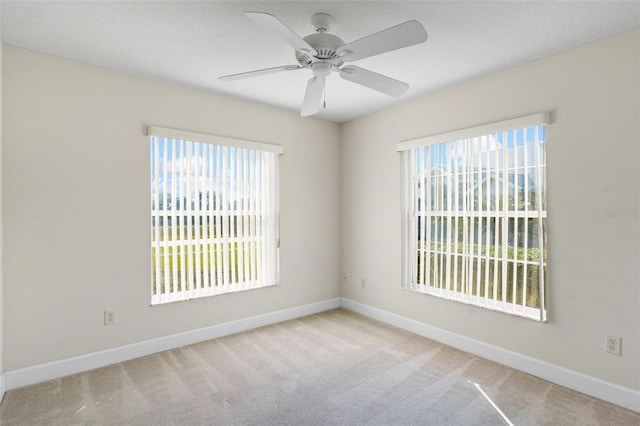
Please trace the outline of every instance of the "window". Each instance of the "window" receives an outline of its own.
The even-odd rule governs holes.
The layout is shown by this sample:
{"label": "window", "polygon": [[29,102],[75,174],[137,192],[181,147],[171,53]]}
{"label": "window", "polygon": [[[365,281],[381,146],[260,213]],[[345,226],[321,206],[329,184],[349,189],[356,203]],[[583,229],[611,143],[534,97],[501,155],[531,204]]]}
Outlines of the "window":
{"label": "window", "polygon": [[275,285],[279,280],[279,233],[278,226],[279,206],[278,195],[279,155],[283,152],[282,147],[150,126],[148,130],[151,146],[151,203],[152,305]]}
{"label": "window", "polygon": [[542,321],[546,320],[545,288],[547,275],[546,270],[546,136],[547,114],[538,114],[502,122],[400,143],[397,148],[402,154],[403,182],[403,285],[406,289]]}

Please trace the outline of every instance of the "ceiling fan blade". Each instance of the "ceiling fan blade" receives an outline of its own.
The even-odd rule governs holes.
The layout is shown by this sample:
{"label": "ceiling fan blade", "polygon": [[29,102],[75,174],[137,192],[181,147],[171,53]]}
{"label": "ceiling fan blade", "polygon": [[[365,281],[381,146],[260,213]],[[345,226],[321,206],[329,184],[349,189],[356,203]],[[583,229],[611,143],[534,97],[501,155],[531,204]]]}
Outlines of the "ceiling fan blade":
{"label": "ceiling fan blade", "polygon": [[428,37],[426,30],[419,21],[411,20],[370,35],[339,47],[336,51],[345,61],[353,61],[369,57],[390,51],[421,43],[426,41]]}
{"label": "ceiling fan blade", "polygon": [[289,28],[277,18],[271,14],[260,12],[246,12],[246,16],[248,17],[265,29],[277,34],[281,38],[293,47],[298,50],[308,51],[313,56],[317,56],[317,51]]}
{"label": "ceiling fan blade", "polygon": [[240,73],[222,76],[217,78],[220,80],[225,81],[230,81],[247,78],[268,74],[284,71],[289,71],[301,69],[306,67],[295,65],[288,65],[284,66],[281,66],[263,69]]}
{"label": "ceiling fan blade", "polygon": [[351,66],[344,66],[340,71],[340,76],[345,79],[388,95],[396,97],[401,95],[407,91],[409,87],[408,84],[391,78],[362,68],[349,65]]}
{"label": "ceiling fan blade", "polygon": [[315,114],[319,111],[322,101],[322,96],[325,84],[325,77],[314,76],[308,81],[306,90],[301,111],[301,116],[307,116]]}

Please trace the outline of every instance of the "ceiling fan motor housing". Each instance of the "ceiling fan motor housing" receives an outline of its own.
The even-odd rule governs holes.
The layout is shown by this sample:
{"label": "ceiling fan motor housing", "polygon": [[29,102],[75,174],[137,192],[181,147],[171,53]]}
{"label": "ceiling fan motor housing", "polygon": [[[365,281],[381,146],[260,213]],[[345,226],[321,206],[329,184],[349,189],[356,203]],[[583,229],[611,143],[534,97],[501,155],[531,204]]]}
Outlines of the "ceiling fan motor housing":
{"label": "ceiling fan motor housing", "polygon": [[[316,33],[304,37],[304,41],[314,48],[319,53],[314,57],[317,59],[329,62],[336,66],[340,66],[344,63],[337,54],[335,50],[345,44],[343,40],[334,35],[325,33]],[[313,62],[313,59],[310,53],[302,50],[296,50],[296,59],[301,66],[306,66]]]}

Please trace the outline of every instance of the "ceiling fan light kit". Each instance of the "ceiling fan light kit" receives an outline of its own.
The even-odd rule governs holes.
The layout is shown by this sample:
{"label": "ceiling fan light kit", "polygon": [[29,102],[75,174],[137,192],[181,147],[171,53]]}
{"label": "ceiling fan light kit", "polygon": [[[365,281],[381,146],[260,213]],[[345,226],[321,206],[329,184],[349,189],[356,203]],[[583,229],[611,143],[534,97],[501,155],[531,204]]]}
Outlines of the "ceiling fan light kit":
{"label": "ceiling fan light kit", "polygon": [[273,15],[261,12],[246,12],[247,16],[266,30],[277,35],[295,49],[295,55],[298,65],[286,65],[218,77],[225,82],[278,72],[310,69],[313,75],[307,84],[301,111],[302,116],[314,115],[321,107],[326,77],[335,71],[344,79],[391,96],[400,96],[408,90],[408,84],[356,66],[343,64],[425,42],[428,36],[423,26],[417,21],[411,20],[346,44],[342,39],[328,32],[335,22],[333,17],[325,13],[316,13],[311,18],[311,24],[316,32],[301,38]]}

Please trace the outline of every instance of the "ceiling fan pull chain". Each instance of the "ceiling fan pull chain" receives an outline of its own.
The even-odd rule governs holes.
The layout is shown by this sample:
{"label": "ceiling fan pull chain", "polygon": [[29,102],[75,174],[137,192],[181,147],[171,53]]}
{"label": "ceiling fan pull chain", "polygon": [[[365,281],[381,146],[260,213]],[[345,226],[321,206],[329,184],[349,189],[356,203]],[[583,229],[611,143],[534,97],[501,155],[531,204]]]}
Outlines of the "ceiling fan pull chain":
{"label": "ceiling fan pull chain", "polygon": [[326,109],[326,85],[323,89],[323,109]]}

